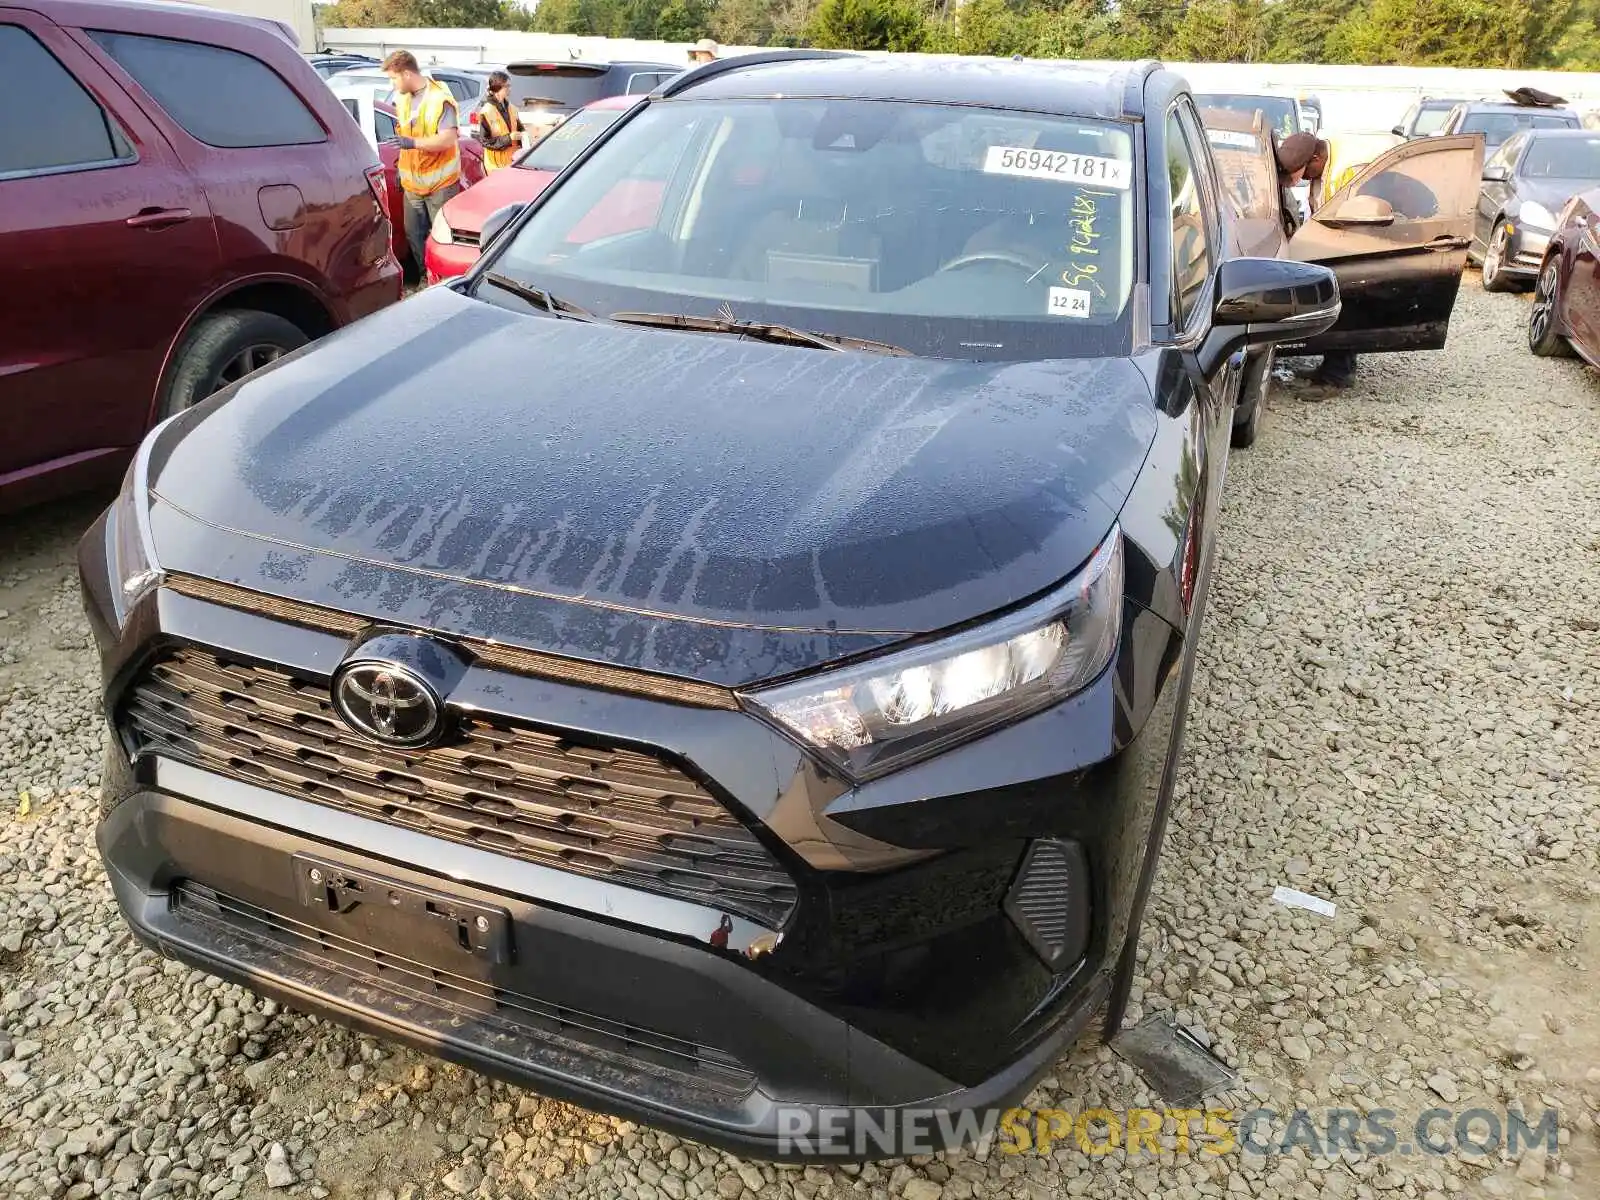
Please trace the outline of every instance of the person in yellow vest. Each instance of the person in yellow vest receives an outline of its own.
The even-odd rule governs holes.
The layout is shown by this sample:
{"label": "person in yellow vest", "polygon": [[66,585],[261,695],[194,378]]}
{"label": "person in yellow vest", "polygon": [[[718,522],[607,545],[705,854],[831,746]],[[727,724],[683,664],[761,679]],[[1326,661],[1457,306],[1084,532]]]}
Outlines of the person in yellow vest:
{"label": "person in yellow vest", "polygon": [[405,233],[415,262],[419,269],[424,261],[425,243],[433,221],[444,204],[460,191],[460,160],[457,104],[450,90],[421,73],[416,59],[410,51],[398,50],[389,55],[382,67],[395,88],[399,152],[398,171],[404,198]]}
{"label": "person in yellow vest", "polygon": [[515,109],[510,106],[510,81],[507,73],[496,71],[489,76],[486,100],[479,113],[478,136],[484,148],[483,164],[486,172],[509,166],[521,148],[521,125]]}

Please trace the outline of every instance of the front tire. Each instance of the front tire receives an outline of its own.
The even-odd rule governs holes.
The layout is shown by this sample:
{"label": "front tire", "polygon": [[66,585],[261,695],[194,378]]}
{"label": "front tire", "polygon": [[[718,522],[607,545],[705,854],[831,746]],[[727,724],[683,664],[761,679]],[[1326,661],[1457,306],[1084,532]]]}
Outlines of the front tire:
{"label": "front tire", "polygon": [[1571,357],[1573,352],[1567,341],[1558,331],[1558,318],[1560,295],[1559,253],[1547,259],[1538,278],[1529,315],[1528,340],[1530,351],[1538,357]]}
{"label": "front tire", "polygon": [[223,387],[307,344],[310,339],[300,328],[281,316],[257,310],[238,309],[215,312],[201,319],[191,331],[176,355],[175,364],[162,398],[159,416],[164,419],[193,406]]}
{"label": "front tire", "polygon": [[1275,347],[1269,347],[1264,353],[1246,363],[1244,377],[1231,431],[1231,447],[1238,449],[1249,448],[1257,440],[1270,386],[1275,359]]}
{"label": "front tire", "polygon": [[1505,260],[1509,247],[1509,235],[1503,220],[1498,220],[1495,224],[1487,246],[1482,269],[1482,283],[1485,291],[1499,293],[1516,291],[1516,283],[1508,277],[1505,270]]}

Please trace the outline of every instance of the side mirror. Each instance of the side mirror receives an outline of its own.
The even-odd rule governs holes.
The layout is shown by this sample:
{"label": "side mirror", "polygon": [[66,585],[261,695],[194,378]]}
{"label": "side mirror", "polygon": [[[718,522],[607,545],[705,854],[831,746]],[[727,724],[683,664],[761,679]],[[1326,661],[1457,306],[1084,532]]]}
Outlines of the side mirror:
{"label": "side mirror", "polygon": [[1392,134],[1403,139],[1407,137],[1405,128],[1401,125],[1396,125],[1391,129]]}
{"label": "side mirror", "polygon": [[1206,369],[1244,345],[1263,345],[1286,341],[1302,342],[1329,329],[1338,321],[1341,310],[1337,280],[1332,270],[1319,265],[1282,259],[1240,258],[1225,261],[1218,270],[1212,328],[1201,349],[1202,364]]}
{"label": "side mirror", "polygon": [[510,224],[519,216],[526,206],[524,202],[501,207],[494,211],[485,221],[481,228],[479,237],[480,253],[489,247],[493,240]]}
{"label": "side mirror", "polygon": [[1505,182],[1508,177],[1507,169],[1502,165],[1495,164],[1483,167],[1482,178],[1485,181]]}
{"label": "side mirror", "polygon": [[1325,218],[1319,216],[1318,220],[1334,228],[1361,227],[1381,227],[1393,225],[1395,218],[1393,206],[1387,201],[1375,195],[1359,194],[1346,199],[1331,217]]}

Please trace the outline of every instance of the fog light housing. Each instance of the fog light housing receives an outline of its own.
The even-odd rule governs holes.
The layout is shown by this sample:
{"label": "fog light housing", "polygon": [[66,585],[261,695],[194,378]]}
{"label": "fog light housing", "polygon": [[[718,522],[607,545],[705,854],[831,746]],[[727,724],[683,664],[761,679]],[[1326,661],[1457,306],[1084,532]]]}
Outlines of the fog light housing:
{"label": "fog light housing", "polygon": [[1083,848],[1076,842],[1052,839],[1035,841],[1028,850],[1004,901],[1004,911],[1038,956],[1053,973],[1061,974],[1082,960],[1087,949],[1089,934],[1089,877]]}

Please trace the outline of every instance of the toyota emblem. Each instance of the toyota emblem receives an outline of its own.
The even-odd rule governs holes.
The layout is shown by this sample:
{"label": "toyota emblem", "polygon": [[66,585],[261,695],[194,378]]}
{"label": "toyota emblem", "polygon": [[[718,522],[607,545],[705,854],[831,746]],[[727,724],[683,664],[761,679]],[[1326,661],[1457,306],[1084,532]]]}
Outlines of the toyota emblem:
{"label": "toyota emblem", "polygon": [[351,727],[374,741],[398,747],[415,747],[427,744],[438,736],[442,727],[442,705],[437,695],[423,678],[399,663],[362,661],[348,664],[338,672],[333,682],[332,697],[336,709]]}

